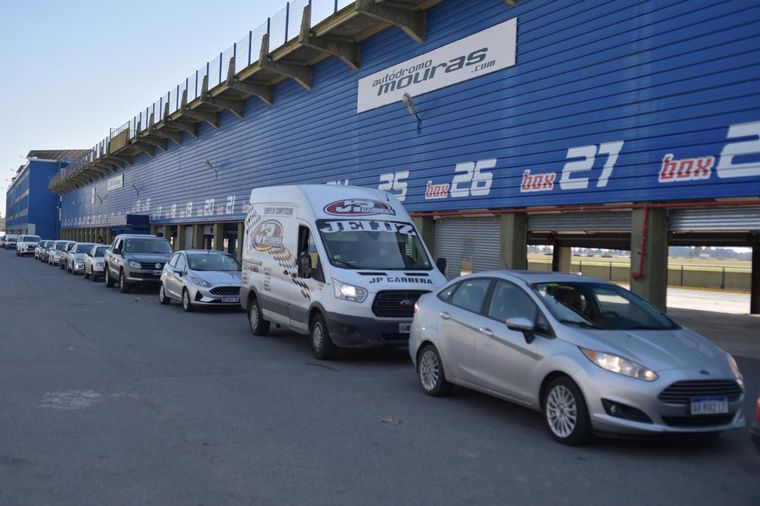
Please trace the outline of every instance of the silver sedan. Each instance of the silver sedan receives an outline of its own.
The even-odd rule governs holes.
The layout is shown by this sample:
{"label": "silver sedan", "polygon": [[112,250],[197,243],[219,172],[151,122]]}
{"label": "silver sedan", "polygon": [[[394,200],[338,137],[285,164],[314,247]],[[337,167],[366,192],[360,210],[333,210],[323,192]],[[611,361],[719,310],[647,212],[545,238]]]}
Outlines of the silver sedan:
{"label": "silver sedan", "polygon": [[575,275],[521,271],[496,271],[469,275],[450,282],[438,291],[422,296],[417,303],[408,348],[424,392],[434,396],[446,394],[453,383],[487,393],[542,412],[547,429],[557,441],[567,444],[583,444],[595,433],[690,433],[708,438],[746,424],[741,408],[745,384],[734,359],[706,338],[676,323],[656,308],[624,288],[607,282]]}
{"label": "silver sedan", "polygon": [[159,291],[159,300],[161,304],[168,304],[173,300],[180,301],[184,310],[188,312],[192,311],[199,306],[239,306],[240,301],[241,267],[240,263],[231,255],[223,252],[211,250],[186,250],[175,253],[165,265],[161,277],[161,285]]}

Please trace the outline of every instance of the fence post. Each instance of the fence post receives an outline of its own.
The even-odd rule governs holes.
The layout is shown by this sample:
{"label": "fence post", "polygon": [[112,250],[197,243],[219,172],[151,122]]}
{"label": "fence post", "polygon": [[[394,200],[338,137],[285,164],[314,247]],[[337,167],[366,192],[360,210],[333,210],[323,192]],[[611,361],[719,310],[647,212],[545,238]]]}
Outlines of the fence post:
{"label": "fence post", "polygon": [[581,259],[579,262],[579,274],[582,275],[583,275],[583,271],[582,269],[583,265],[583,261]]}
{"label": "fence post", "polygon": [[613,266],[611,260],[609,263],[609,281],[612,281],[613,273]]}
{"label": "fence post", "polygon": [[726,275],[726,270],[725,266],[723,267],[722,268],[722,272],[721,289],[725,289]]}
{"label": "fence post", "polygon": [[290,2],[286,2],[285,29],[285,36],[284,43],[287,43],[288,39],[289,18],[290,11],[289,13]]}
{"label": "fence post", "polygon": [[684,266],[685,265],[681,264],[680,269],[680,286],[684,287]]}

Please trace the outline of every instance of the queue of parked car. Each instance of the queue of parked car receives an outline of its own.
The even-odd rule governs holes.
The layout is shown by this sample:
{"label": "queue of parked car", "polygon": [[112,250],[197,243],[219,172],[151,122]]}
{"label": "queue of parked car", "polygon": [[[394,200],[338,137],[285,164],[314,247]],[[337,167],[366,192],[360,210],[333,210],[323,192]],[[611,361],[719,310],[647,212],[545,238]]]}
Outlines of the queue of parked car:
{"label": "queue of parked car", "polygon": [[518,271],[481,272],[445,281],[445,261],[434,262],[410,217],[398,201],[387,193],[361,188],[310,185],[253,190],[243,246],[243,266],[229,253],[210,250],[174,250],[166,239],[149,234],[121,234],[110,245],[64,241],[38,241],[34,257],[67,270],[126,293],[138,285],[156,286],[160,305],[178,302],[187,313],[205,306],[230,306],[245,309],[251,333],[264,336],[274,324],[305,335],[315,358],[333,359],[340,347],[407,346],[422,390],[430,396],[448,395],[453,385],[473,389],[541,412],[548,431],[555,440],[565,444],[583,444],[599,433],[636,434],[686,433],[707,438],[746,425],[742,409],[745,392],[744,380],[734,359],[708,339],[676,323],[656,307],[618,285],[588,277],[557,273]]}

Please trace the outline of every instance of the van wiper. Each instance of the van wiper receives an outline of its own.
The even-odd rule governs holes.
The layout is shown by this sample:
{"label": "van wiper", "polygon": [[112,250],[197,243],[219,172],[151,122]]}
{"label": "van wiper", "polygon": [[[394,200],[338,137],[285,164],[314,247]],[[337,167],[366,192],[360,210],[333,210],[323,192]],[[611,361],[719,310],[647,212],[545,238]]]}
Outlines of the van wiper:
{"label": "van wiper", "polygon": [[354,266],[345,260],[333,258],[331,260],[333,264],[337,265],[339,264],[345,267],[352,268],[354,268]]}

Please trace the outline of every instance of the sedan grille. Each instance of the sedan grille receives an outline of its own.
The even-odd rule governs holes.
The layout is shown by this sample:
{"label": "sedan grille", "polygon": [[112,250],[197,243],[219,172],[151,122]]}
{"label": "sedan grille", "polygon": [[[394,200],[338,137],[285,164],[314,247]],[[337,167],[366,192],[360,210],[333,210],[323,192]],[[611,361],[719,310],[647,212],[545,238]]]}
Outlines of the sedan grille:
{"label": "sedan grille", "polygon": [[240,287],[234,286],[224,286],[222,287],[216,287],[210,290],[211,295],[226,296],[240,296]]}
{"label": "sedan grille", "polygon": [[377,293],[372,306],[372,311],[376,316],[381,317],[412,318],[414,313],[414,305],[421,295],[429,292],[425,291],[415,290],[400,291],[381,291]]}
{"label": "sedan grille", "polygon": [[727,397],[728,402],[735,402],[739,400],[743,392],[742,389],[736,381],[730,380],[696,380],[692,381],[680,381],[672,384],[659,394],[658,397],[662,402],[669,404],[688,404],[692,398],[699,397]]}

